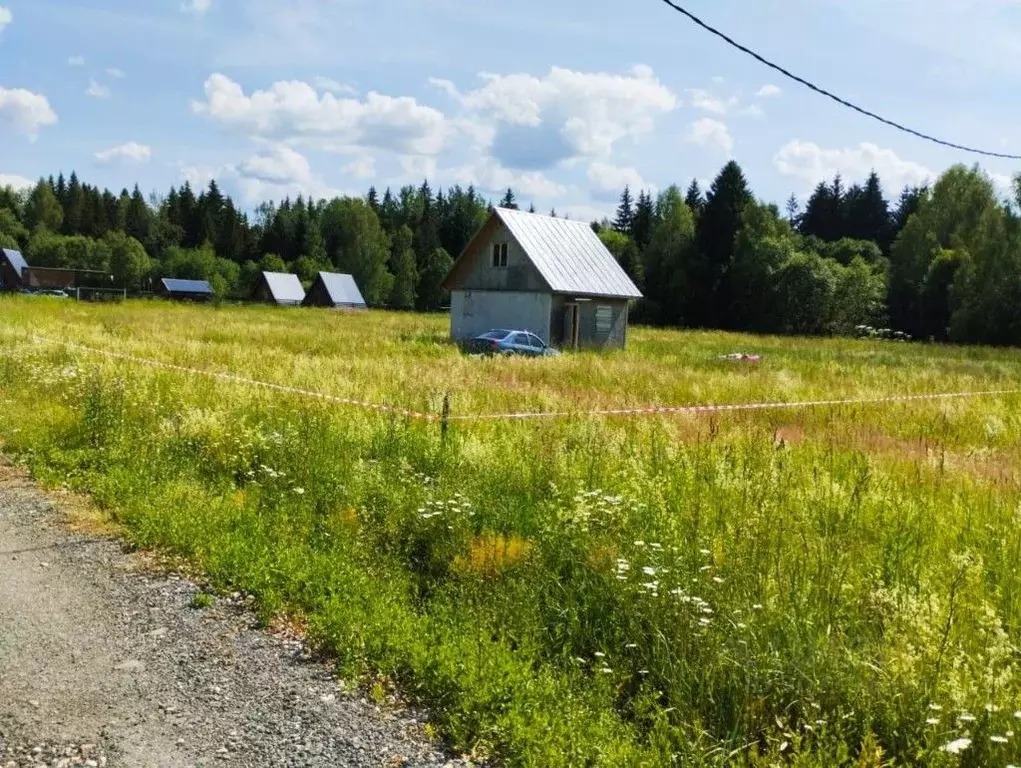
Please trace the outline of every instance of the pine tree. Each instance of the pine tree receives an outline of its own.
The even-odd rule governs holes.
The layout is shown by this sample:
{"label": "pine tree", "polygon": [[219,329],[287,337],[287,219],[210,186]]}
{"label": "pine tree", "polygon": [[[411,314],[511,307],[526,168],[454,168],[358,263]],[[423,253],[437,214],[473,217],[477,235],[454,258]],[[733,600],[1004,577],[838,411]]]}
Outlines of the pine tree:
{"label": "pine tree", "polygon": [[735,238],[741,227],[744,209],[753,199],[742,170],[735,161],[730,161],[721,171],[710,188],[703,211],[698,220],[698,240],[699,252],[689,284],[691,306],[690,321],[697,326],[727,327],[731,296],[729,274],[734,258]]}
{"label": "pine tree", "polygon": [[[417,211],[416,222],[414,228],[414,249],[417,268],[422,270],[435,250],[440,247],[439,232],[439,225],[435,213],[435,201],[428,182],[424,182],[417,193],[417,200],[413,208]],[[417,293],[422,293],[420,288]]]}
{"label": "pine tree", "polygon": [[697,179],[693,179],[688,187],[685,198],[685,202],[697,219],[700,215],[705,205],[705,200]]}
{"label": "pine tree", "polygon": [[535,207],[534,202],[530,204],[528,213],[534,214],[537,212]]}
{"label": "pine tree", "polygon": [[801,216],[800,213],[801,205],[796,195],[792,193],[785,203],[785,211],[788,222],[792,228],[797,229],[800,223]]}
{"label": "pine tree", "polygon": [[379,207],[378,214],[382,225],[387,232],[394,232],[399,226],[399,211],[397,203],[392,193],[391,189],[387,187]]}
{"label": "pine tree", "polygon": [[75,172],[73,170],[69,178],[66,200],[64,207],[64,216],[62,232],[66,235],[76,235],[82,233],[82,220],[85,203],[85,195],[84,190]]}
{"label": "pine tree", "polygon": [[889,205],[883,194],[878,175],[873,171],[867,179],[864,187],[854,185],[844,197],[844,213],[843,218],[846,226],[841,234],[847,237],[875,242],[886,253],[892,243],[890,235],[891,227]]}
{"label": "pine tree", "polygon": [[648,245],[651,239],[653,230],[655,213],[654,204],[651,194],[642,189],[639,194],[632,221],[630,234],[633,241],[640,250],[644,250]]}
{"label": "pine tree", "polygon": [[620,201],[613,224],[613,229],[618,232],[624,234],[629,234],[632,229],[635,214],[631,192],[629,186],[626,186],[621,196]]}
{"label": "pine tree", "polygon": [[691,290],[687,284],[692,253],[695,247],[696,233],[693,213],[683,200],[677,186],[671,186],[660,195],[656,204],[656,217],[651,240],[644,253],[645,301],[644,306],[652,321],[661,324],[677,324],[688,321],[688,314],[692,307],[686,299]]}
{"label": "pine tree", "polygon": [[379,203],[378,194],[375,186],[371,186],[369,190],[366,198],[369,205],[378,215],[379,211]]}
{"label": "pine tree", "polygon": [[829,185],[821,181],[809,199],[800,222],[800,231],[803,235],[817,237],[826,241],[834,241],[840,239],[843,230],[842,221],[842,197],[837,197],[836,192],[841,190],[839,184]]}
{"label": "pine tree", "polygon": [[498,207],[506,209],[517,210],[518,206],[516,202],[516,198],[512,189],[508,188]]}

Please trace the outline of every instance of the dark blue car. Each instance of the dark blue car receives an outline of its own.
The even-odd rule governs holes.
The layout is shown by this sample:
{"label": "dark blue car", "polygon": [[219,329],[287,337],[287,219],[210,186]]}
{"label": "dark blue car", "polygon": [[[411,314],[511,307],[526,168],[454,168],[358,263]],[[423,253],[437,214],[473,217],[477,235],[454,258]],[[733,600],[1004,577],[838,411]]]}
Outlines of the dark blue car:
{"label": "dark blue car", "polygon": [[464,345],[467,352],[474,354],[494,354],[536,356],[556,356],[560,354],[557,350],[549,346],[536,335],[524,330],[491,330],[471,339]]}

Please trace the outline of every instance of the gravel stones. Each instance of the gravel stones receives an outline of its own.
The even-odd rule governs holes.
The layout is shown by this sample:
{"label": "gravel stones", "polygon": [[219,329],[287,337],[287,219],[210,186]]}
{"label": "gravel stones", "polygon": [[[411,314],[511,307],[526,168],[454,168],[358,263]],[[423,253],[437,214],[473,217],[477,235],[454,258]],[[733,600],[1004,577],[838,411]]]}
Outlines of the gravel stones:
{"label": "gravel stones", "polygon": [[428,720],[421,712],[383,710],[347,690],[298,640],[280,639],[258,629],[242,594],[216,600],[202,611],[189,607],[200,587],[180,576],[153,575],[117,543],[68,533],[60,523],[61,514],[19,471],[0,465],[0,627],[0,768],[27,766],[165,768],[192,766],[389,766],[456,767],[470,764],[446,754],[427,740],[421,725]]}

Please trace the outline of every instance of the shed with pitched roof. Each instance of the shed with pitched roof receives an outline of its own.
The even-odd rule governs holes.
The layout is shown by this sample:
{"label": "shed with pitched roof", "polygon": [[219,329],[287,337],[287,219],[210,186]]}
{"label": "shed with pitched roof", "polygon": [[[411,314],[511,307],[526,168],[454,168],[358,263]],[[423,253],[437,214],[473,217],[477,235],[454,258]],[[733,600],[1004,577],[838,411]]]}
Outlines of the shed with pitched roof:
{"label": "shed with pitched roof", "polygon": [[589,225],[582,222],[507,209],[497,208],[459,257],[442,285],[451,292],[451,337],[461,341],[493,329],[528,330],[550,344],[572,347],[623,348],[626,343],[630,304],[643,295]]}

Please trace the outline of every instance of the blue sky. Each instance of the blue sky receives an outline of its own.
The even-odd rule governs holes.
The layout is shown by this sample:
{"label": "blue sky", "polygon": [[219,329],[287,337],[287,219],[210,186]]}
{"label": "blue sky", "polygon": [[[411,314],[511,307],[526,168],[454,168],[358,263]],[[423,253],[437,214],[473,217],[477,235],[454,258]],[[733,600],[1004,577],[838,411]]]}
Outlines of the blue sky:
{"label": "blue sky", "polygon": [[[918,183],[953,164],[979,158],[927,144],[847,111],[783,79],[698,29],[657,0],[471,0],[114,0],[0,0],[0,183],[18,183],[62,170],[115,190],[138,182],[147,193],[189,180],[202,186],[213,176],[247,207],[286,195],[362,194],[371,185],[474,183],[492,197],[511,184],[522,202],[584,218],[611,211],[622,184],[660,188],[696,177],[707,182],[731,156],[741,163],[757,195],[772,202],[807,193],[818,180],[840,171],[851,180],[879,170],[892,197],[904,183]],[[1021,3],[1016,0],[760,0],[687,0],[691,10],[788,67],[885,115],[947,139],[1000,151],[1021,153]],[[981,160],[1003,190],[1021,163]]]}

